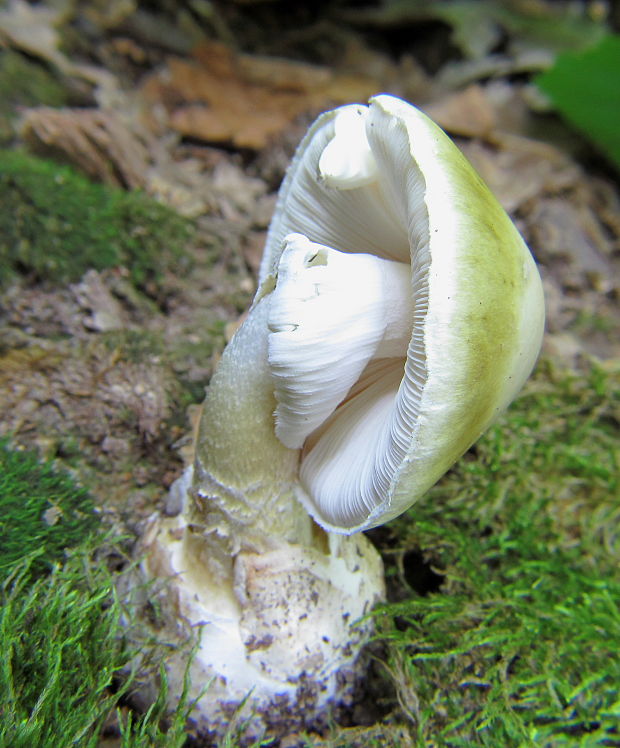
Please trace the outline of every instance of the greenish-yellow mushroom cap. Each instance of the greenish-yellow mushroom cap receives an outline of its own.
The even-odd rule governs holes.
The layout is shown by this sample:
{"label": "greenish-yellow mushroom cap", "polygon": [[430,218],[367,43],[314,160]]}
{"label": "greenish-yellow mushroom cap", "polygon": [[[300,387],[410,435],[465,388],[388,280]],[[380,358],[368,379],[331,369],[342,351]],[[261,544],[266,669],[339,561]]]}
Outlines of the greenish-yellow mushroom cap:
{"label": "greenish-yellow mushroom cap", "polygon": [[533,367],[540,348],[544,324],[544,303],[540,276],[527,246],[497,200],[446,134],[416,108],[394,96],[380,95],[370,100],[369,106],[351,105],[322,115],[302,142],[281,189],[261,268],[262,289],[271,288],[269,317],[269,368],[277,404],[274,421],[275,434],[288,447],[300,450],[300,500],[321,526],[349,534],[381,524],[401,513],[418,500],[469,447],[518,393]]}

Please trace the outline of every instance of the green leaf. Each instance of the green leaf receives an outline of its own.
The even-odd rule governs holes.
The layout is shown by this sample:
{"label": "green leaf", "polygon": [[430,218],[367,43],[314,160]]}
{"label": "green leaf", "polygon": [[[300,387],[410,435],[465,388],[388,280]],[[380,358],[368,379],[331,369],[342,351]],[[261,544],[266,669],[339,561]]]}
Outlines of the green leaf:
{"label": "green leaf", "polygon": [[620,69],[620,35],[607,35],[596,45],[583,52],[566,53],[559,56],[552,68],[536,78],[535,83],[549,97],[560,114],[572,125],[583,133],[620,170],[620,84],[618,73]]}

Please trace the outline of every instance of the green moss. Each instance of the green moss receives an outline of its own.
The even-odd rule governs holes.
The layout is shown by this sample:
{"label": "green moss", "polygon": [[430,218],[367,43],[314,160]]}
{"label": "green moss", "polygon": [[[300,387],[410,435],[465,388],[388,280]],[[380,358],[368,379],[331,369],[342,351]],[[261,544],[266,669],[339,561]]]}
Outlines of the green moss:
{"label": "green moss", "polygon": [[[119,714],[120,738],[120,748],[180,748],[187,745],[187,737],[186,726],[192,707],[187,705],[185,693],[181,697],[179,704],[172,715],[168,715],[167,696],[167,684],[165,670],[162,665],[160,669],[161,688],[158,697],[145,714],[138,716],[129,711],[125,720]],[[166,722],[167,717],[167,727],[162,729],[162,724]]]}
{"label": "green moss", "polygon": [[150,360],[154,356],[163,356],[165,352],[163,341],[160,335],[147,330],[120,329],[106,332],[101,335],[102,341],[107,350],[111,352],[117,351],[123,360],[135,363],[139,363]]}
{"label": "green moss", "polygon": [[11,123],[20,107],[43,105],[58,107],[62,106],[66,101],[67,95],[64,87],[44,66],[33,61],[13,50],[5,49],[0,51],[0,141],[8,140],[14,135]]}
{"label": "green moss", "polygon": [[[92,526],[97,523],[87,491],[77,488],[66,473],[56,471],[50,463],[39,463],[33,454],[11,450],[4,441],[0,445],[0,652],[0,748],[56,748],[59,744],[86,747],[99,745],[103,724],[133,686],[136,673],[148,669],[151,662],[162,657],[161,647],[132,626],[132,607],[123,606],[116,593],[117,577],[107,570],[106,560],[112,552]],[[185,742],[184,726],[190,709],[183,698],[167,729],[163,724],[166,708],[166,681],[162,670],[160,695],[147,714],[121,722],[121,745],[125,748],[180,746]],[[46,522],[45,511],[52,510]]]}
{"label": "green moss", "polygon": [[575,330],[581,337],[585,338],[591,335],[599,333],[605,335],[609,335],[615,333],[618,327],[618,322],[615,318],[608,315],[587,311],[589,310],[580,310],[577,314],[571,325],[571,329]]}
{"label": "green moss", "polygon": [[59,283],[77,281],[90,267],[99,270],[119,266],[127,267],[134,283],[144,287],[159,279],[167,269],[180,273],[187,272],[188,262],[184,247],[193,234],[193,224],[139,192],[128,193],[93,183],[69,169],[16,151],[0,151],[0,277],[8,277],[11,273],[20,272],[32,275],[35,279]]}
{"label": "green moss", "polygon": [[377,614],[390,650],[390,666],[400,698],[414,724],[418,745],[457,746],[606,745],[619,738],[620,628],[620,565],[618,439],[620,428],[620,372],[593,365],[584,377],[557,371],[547,363],[504,418],[419,505],[390,527],[400,551],[420,550],[444,580],[440,590],[424,596],[411,593],[406,601],[388,605]]}
{"label": "green moss", "polygon": [[57,746],[60,735],[65,745],[94,746],[96,732],[117,699],[107,691],[116,672],[127,663],[119,633],[119,604],[110,604],[112,593],[110,578],[105,583],[99,574],[84,576],[83,557],[77,555],[64,567],[57,568],[50,576],[31,584],[28,564],[6,582],[1,590],[0,633],[3,655],[0,666],[0,745],[20,748],[30,746]]}
{"label": "green moss", "polygon": [[[103,725],[123,697],[131,691],[137,670],[147,667],[157,649],[153,642],[143,642],[140,648],[132,648],[127,642],[131,618],[116,594],[114,578],[101,559],[94,562],[94,547],[84,543],[49,575],[32,583],[29,559],[18,565],[0,587],[0,643],[2,650],[0,661],[0,748],[56,748],[61,745],[93,748],[99,744]],[[190,710],[183,698],[168,727],[162,722],[166,709],[166,680],[162,669],[162,686],[157,700],[144,716],[120,719],[122,748],[163,747],[179,748],[185,741],[185,724]]]}
{"label": "green moss", "polygon": [[62,559],[66,549],[81,544],[100,522],[94,511],[92,500],[87,491],[77,487],[68,474],[55,468],[52,463],[40,463],[34,453],[11,450],[4,439],[0,444],[0,579],[4,576],[22,559],[33,553],[37,554],[28,567],[31,573],[38,574]]}

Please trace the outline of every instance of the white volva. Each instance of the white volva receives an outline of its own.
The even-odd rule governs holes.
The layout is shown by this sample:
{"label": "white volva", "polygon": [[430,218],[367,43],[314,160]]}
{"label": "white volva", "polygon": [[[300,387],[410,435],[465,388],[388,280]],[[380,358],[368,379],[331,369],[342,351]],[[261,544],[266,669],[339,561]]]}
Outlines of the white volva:
{"label": "white volva", "polygon": [[[351,105],[321,115],[302,141],[281,188],[261,267],[258,292],[248,316],[224,352],[205,399],[193,465],[174,489],[186,497],[181,514],[174,518],[153,517],[143,541],[148,575],[170,577],[159,598],[170,636],[194,630],[200,637],[189,671],[189,696],[198,700],[192,717],[200,731],[223,735],[236,708],[249,736],[273,736],[329,720],[329,710],[350,701],[365,668],[360,652],[373,630],[365,615],[384,594],[381,560],[360,530],[385,522],[409,508],[460,457],[516,395],[534,365],[543,332],[544,308],[539,274],[528,250],[505,212],[448,137],[421,112],[397,98],[380,94],[367,106]],[[167,662],[172,702],[181,694],[186,656],[178,650]]]}

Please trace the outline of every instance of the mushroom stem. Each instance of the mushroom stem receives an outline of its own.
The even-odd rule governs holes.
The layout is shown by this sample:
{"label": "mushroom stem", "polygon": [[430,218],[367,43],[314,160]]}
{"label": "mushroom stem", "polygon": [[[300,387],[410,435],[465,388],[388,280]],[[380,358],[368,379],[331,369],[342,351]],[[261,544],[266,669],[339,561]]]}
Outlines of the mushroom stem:
{"label": "mushroom stem", "polygon": [[[201,636],[189,669],[189,701],[196,700],[192,718],[199,733],[226,734],[230,726],[231,710],[237,708],[248,737],[260,738],[268,728],[274,735],[324,719],[330,708],[349,699],[365,668],[359,652],[373,630],[372,620],[360,620],[384,594],[383,569],[379,555],[364,536],[346,537],[326,533],[314,523],[297,499],[299,452],[288,448],[274,435],[273,414],[276,404],[267,359],[268,319],[273,298],[268,294],[258,299],[225,351],[210,384],[203,411],[193,467],[179,481],[178,490],[185,495],[185,508],[176,518],[153,517],[143,540],[148,575],[170,578],[159,596],[166,636],[197,629]],[[183,693],[187,652],[177,647],[165,661],[172,703]]]}
{"label": "mushroom stem", "polygon": [[284,247],[278,266],[276,288],[272,294],[268,324],[270,333],[268,345],[270,370],[273,377],[278,405],[276,412],[276,435],[289,448],[300,448],[308,436],[330,416],[344,399],[370,361],[376,358],[406,358],[413,323],[414,301],[411,286],[411,269],[409,265],[362,253],[346,253],[311,241],[300,233],[285,237]]}
{"label": "mushroom stem", "polygon": [[273,548],[275,539],[306,544],[310,542],[312,522],[294,498],[293,487],[297,480],[298,454],[283,445],[275,436],[273,427],[274,395],[267,362],[267,322],[272,299],[268,296],[258,302],[227,348],[211,381],[204,407],[195,451],[194,500],[190,516],[191,527],[217,546],[224,544],[223,553],[228,558],[240,549],[259,552]]}

